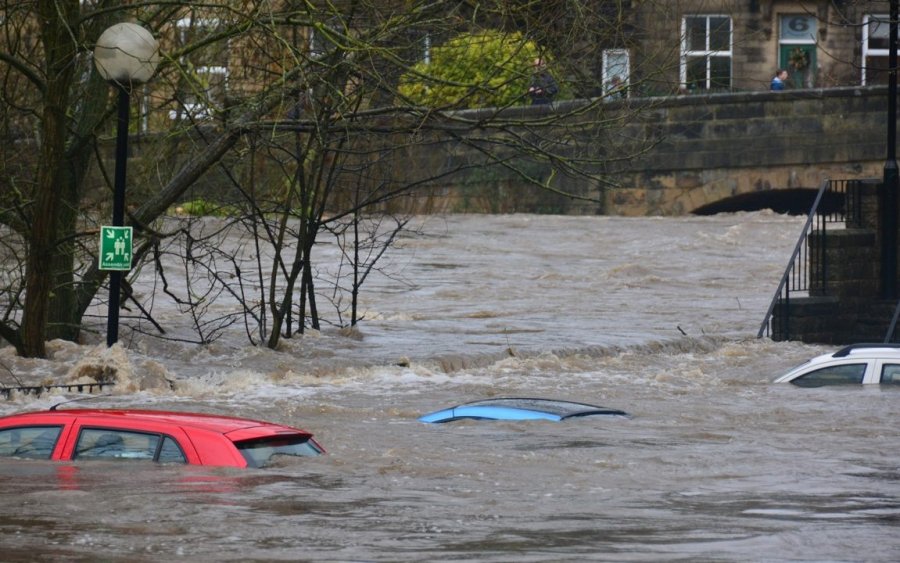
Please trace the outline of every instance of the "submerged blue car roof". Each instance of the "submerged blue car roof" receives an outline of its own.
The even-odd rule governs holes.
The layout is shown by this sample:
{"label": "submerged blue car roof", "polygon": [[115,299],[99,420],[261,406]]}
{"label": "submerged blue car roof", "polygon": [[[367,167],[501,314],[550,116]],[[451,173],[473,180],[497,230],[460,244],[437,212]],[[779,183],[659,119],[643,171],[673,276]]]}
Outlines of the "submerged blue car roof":
{"label": "submerged blue car roof", "polygon": [[419,421],[431,423],[440,423],[463,419],[506,420],[545,420],[558,421],[570,418],[595,415],[610,415],[627,416],[626,412],[616,409],[568,401],[536,398],[495,398],[462,404],[423,415]]}

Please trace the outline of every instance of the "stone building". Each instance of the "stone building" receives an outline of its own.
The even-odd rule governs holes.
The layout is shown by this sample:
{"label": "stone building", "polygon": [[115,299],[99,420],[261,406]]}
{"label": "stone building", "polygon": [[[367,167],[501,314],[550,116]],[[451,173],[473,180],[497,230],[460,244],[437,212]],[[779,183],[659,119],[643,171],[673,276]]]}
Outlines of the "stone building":
{"label": "stone building", "polygon": [[[571,83],[570,96],[640,97],[719,92],[766,91],[777,68],[788,70],[787,89],[801,89],[880,84],[886,82],[889,1],[843,0],[595,0],[577,3],[561,0],[520,8],[507,18],[494,14],[486,18],[454,6],[459,31],[468,26],[526,29],[529,37],[544,45],[557,61],[560,78]],[[176,92],[169,92],[172,102],[166,112],[173,118],[207,118],[227,107],[229,97],[257,84],[261,74],[280,71],[276,68],[261,68],[253,53],[272,54],[254,41],[252,35],[228,45],[195,49],[177,56],[183,66],[183,78]],[[164,48],[173,53],[216,33],[225,20],[210,15],[208,9],[198,8],[182,13],[161,31]],[[430,50],[445,41],[454,27],[444,22],[432,30],[425,22],[409,32],[410,59],[428,59]],[[312,54],[325,50],[322,27],[300,24],[284,29],[281,40],[306,45]],[[340,9],[334,10],[331,25],[346,26],[349,22],[339,21]],[[365,26],[366,19],[355,13],[352,26]]]}
{"label": "stone building", "polygon": [[[889,1],[780,0],[676,0],[671,2],[634,2],[633,33],[624,46],[622,56],[631,71],[629,80],[637,86],[636,92],[650,94],[678,91],[682,93],[767,90],[777,68],[789,71],[788,88],[819,88],[886,83]],[[677,65],[665,57],[673,47],[677,46]],[[601,71],[608,75],[615,71],[605,68]]]}

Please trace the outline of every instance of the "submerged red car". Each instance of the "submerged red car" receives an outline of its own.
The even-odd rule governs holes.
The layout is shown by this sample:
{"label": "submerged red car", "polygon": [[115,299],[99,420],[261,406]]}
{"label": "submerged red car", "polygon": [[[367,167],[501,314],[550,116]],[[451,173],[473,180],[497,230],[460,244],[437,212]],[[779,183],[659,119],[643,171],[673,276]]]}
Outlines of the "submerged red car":
{"label": "submerged red car", "polygon": [[93,459],[137,460],[210,466],[262,467],[278,456],[313,456],[323,454],[324,450],[307,431],[278,424],[248,419],[197,413],[127,409],[51,409],[46,411],[23,413],[0,417],[0,456],[65,461]]}

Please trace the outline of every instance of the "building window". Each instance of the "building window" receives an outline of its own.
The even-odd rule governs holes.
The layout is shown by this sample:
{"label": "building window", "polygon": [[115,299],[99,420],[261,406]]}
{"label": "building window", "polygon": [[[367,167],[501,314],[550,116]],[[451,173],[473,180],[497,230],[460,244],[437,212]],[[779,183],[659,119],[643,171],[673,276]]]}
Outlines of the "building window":
{"label": "building window", "polygon": [[608,50],[604,50],[602,56],[602,63],[603,95],[609,99],[618,99],[627,97],[630,72],[630,60],[628,51],[620,49],[612,49]]}
{"label": "building window", "polygon": [[431,63],[432,46],[431,35],[426,32],[422,39],[422,60],[426,65]]}
{"label": "building window", "polygon": [[[140,132],[146,132],[150,131],[150,114],[152,109],[151,100],[151,91],[148,85],[144,83],[141,87],[138,100],[139,115],[138,126]],[[134,96],[136,92],[132,92],[132,96]]]}
{"label": "building window", "polygon": [[888,80],[889,60],[890,20],[888,15],[866,15],[864,19],[862,30],[862,59],[861,84],[887,84]]}
{"label": "building window", "polygon": [[320,30],[313,28],[309,28],[308,39],[308,49],[310,58],[315,59],[319,59],[335,52],[338,48],[338,44],[336,43],[343,34],[341,30],[340,20],[333,20],[323,23]]}
{"label": "building window", "polygon": [[426,65],[430,65],[432,61],[433,37],[430,31],[412,28],[408,32],[403,40],[402,47],[398,40],[397,51],[410,64],[422,63]]}
{"label": "building window", "polygon": [[696,15],[683,17],[682,28],[681,81],[683,87],[689,91],[728,90],[731,86],[732,36],[732,22],[730,17],[713,15]]}
{"label": "building window", "polygon": [[317,31],[313,28],[309,28],[308,39],[308,51],[311,58],[316,59],[322,58],[328,53],[330,44],[323,33]]}
{"label": "building window", "polygon": [[815,44],[817,32],[817,21],[815,17],[804,14],[789,14],[780,16],[781,22],[779,30],[779,39],[780,43],[801,44]]}
{"label": "building window", "polygon": [[[202,47],[191,52],[180,60],[182,73],[177,95],[178,107],[170,112],[171,119],[189,119],[196,120],[209,119],[224,109],[228,75],[228,49],[220,42],[215,42],[208,47]],[[205,18],[189,17],[180,19],[176,23],[179,45],[185,47],[202,40],[219,29],[221,23],[215,18]]]}

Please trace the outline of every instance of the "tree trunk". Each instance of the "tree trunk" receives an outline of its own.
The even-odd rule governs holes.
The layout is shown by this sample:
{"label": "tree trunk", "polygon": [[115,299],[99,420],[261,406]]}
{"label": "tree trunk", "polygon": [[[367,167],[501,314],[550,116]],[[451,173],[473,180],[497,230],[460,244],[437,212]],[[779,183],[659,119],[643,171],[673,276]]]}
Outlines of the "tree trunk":
{"label": "tree trunk", "polygon": [[57,240],[51,251],[49,266],[52,286],[48,306],[48,323],[44,340],[62,339],[76,342],[80,332],[80,317],[77,313],[74,271],[75,236],[67,236],[75,233],[77,224],[77,196],[70,192],[77,192],[76,179],[69,177],[59,182],[56,226]]}
{"label": "tree trunk", "polygon": [[70,34],[69,22],[76,21],[80,3],[76,0],[61,2],[39,2],[39,13],[41,31],[46,57],[46,86],[41,128],[41,152],[35,192],[30,239],[30,255],[26,269],[26,291],[22,325],[22,352],[29,357],[44,357],[51,297],[53,292],[55,259],[57,252],[60,199],[57,191],[67,175],[64,168],[68,166],[65,151],[68,119],[66,114],[70,89],[75,66],[76,45]]}

